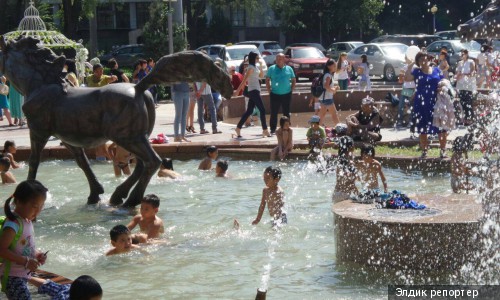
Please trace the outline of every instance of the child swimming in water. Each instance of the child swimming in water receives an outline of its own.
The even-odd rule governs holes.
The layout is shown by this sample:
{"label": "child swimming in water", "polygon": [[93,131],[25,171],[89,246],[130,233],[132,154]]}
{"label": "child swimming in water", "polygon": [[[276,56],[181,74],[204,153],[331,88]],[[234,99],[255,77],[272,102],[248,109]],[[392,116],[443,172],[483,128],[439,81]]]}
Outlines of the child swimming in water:
{"label": "child swimming in water", "polygon": [[364,144],[361,148],[361,161],[357,163],[357,169],[361,172],[363,181],[363,187],[368,190],[379,189],[378,178],[379,176],[384,186],[384,192],[387,193],[388,189],[386,179],[381,166],[380,162],[374,159],[375,155],[375,150],[373,146],[369,144]]}
{"label": "child swimming in water", "polygon": [[160,170],[158,172],[158,177],[165,177],[173,179],[177,179],[178,178],[182,176],[179,173],[175,172],[173,168],[173,164],[172,159],[168,158],[163,158],[160,166]]}
{"label": "child swimming in water", "polygon": [[264,172],[263,177],[266,186],[263,190],[261,203],[258,210],[258,214],[256,218],[252,223],[253,226],[259,223],[262,217],[266,205],[267,203],[268,209],[270,214],[273,219],[273,226],[287,223],[287,219],[286,215],[283,211],[284,201],[284,193],[280,186],[278,185],[281,178],[282,173],[279,168],[268,167]]}
{"label": "child swimming in water", "polygon": [[200,170],[211,170],[212,166],[212,161],[218,158],[218,148],[215,146],[211,146],[206,149],[206,158],[201,161],[198,168]]}
{"label": "child swimming in water", "polygon": [[12,183],[16,183],[16,180],[14,176],[9,170],[11,166],[11,164],[10,160],[6,157],[1,157],[0,160],[0,173],[2,184]]}
{"label": "child swimming in water", "polygon": [[336,183],[332,198],[333,203],[335,203],[349,199],[351,193],[357,194],[358,190],[355,184],[356,180],[360,180],[354,163],[352,160],[354,149],[354,143],[351,137],[347,136],[343,136],[338,139],[338,154],[336,172]]}
{"label": "child swimming in water", "polygon": [[106,252],[106,256],[114,255],[119,254],[130,252],[130,251],[135,249],[139,249],[139,246],[132,244],[132,238],[130,230],[124,225],[116,225],[111,229],[110,234],[111,243],[113,247]]}
{"label": "child swimming in water", "polygon": [[216,173],[216,177],[222,177],[227,178],[228,162],[225,160],[219,160],[216,165],[215,172]]}
{"label": "child swimming in water", "polygon": [[140,228],[140,233],[131,235],[131,237],[134,244],[141,243],[146,243],[149,239],[153,239],[158,238],[164,231],[164,227],[162,219],[156,215],[158,212],[160,203],[160,199],[156,195],[152,194],[148,194],[141,200],[140,214],[136,215],[133,219],[126,227],[130,230],[134,229],[138,224]]}

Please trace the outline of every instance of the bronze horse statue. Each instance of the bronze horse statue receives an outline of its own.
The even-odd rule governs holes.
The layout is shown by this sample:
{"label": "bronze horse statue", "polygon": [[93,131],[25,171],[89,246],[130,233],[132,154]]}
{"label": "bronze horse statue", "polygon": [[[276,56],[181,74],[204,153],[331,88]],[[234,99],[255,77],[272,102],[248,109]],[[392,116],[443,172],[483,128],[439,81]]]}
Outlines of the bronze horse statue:
{"label": "bronze horse statue", "polygon": [[500,0],[492,0],[487,6],[483,12],[465,23],[458,26],[457,30],[459,35],[463,41],[469,41],[473,39],[491,39],[500,38]]}
{"label": "bronze horse statue", "polygon": [[4,73],[15,87],[25,95],[25,102],[22,108],[28,122],[30,133],[31,150],[28,179],[35,179],[42,151],[51,135],[57,137],[75,156],[78,165],[84,172],[90,187],[89,204],[95,204],[100,200],[99,195],[105,191],[90,167],[84,149],[100,145],[110,140],[134,154],[137,159],[137,164],[132,174],[116,188],[110,199],[110,204],[131,207],[139,204],[150,180],[160,165],[160,158],[151,146],[148,139],[155,123],[155,108],[152,96],[147,90],[151,85],[187,81],[205,81],[229,100],[233,92],[229,75],[219,67],[206,55],[196,51],[186,51],[162,57],[151,72],[139,84],[121,83],[113,84],[100,88],[73,88],[60,77],[66,59],[62,56],[57,56],[50,50],[39,45],[39,40],[28,38],[7,42],[0,36],[0,71]]}

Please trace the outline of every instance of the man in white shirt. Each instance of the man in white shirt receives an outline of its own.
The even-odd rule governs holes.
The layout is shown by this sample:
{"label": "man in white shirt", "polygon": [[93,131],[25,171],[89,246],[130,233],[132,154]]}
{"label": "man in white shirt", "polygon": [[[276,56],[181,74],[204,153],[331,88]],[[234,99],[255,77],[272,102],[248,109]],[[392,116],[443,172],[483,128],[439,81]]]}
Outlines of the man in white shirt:
{"label": "man in white shirt", "polygon": [[196,82],[194,86],[196,96],[197,100],[198,110],[198,121],[200,125],[200,133],[203,134],[210,133],[205,129],[204,114],[204,104],[207,105],[211,118],[212,126],[212,130],[213,134],[218,134],[223,132],[217,130],[217,118],[214,100],[212,94],[211,87],[205,82]]}

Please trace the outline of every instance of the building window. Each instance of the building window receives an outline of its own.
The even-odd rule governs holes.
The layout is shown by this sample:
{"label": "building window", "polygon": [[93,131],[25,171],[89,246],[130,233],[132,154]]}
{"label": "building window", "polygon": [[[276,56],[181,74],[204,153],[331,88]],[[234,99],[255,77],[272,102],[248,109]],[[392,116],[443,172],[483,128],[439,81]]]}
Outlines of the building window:
{"label": "building window", "polygon": [[142,28],[146,22],[147,22],[150,17],[149,12],[149,7],[151,3],[147,2],[149,3],[138,2],[137,4],[136,2],[136,12],[137,28]]}
{"label": "building window", "polygon": [[100,29],[113,29],[115,28],[114,23],[114,16],[113,5],[111,4],[102,4],[97,7],[97,28]]}
{"label": "building window", "polygon": [[245,12],[244,8],[236,7],[238,8],[231,8],[231,24],[234,26],[241,27],[245,26]]}
{"label": "building window", "polygon": [[119,29],[129,29],[130,27],[130,4],[128,3],[124,3],[120,4],[114,4],[115,6],[116,22],[116,28]]}

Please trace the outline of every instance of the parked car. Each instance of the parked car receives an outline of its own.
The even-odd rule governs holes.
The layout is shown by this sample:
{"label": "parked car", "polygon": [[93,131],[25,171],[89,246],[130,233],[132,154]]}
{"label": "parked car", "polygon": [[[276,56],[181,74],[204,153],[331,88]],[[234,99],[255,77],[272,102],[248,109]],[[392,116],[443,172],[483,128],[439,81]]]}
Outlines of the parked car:
{"label": "parked car", "polygon": [[479,53],[480,53],[481,45],[475,41],[466,42],[462,42],[459,40],[440,40],[442,41],[437,41],[431,44],[427,47],[427,52],[433,56],[438,57],[441,50],[443,46],[447,48],[448,55],[450,59],[450,72],[455,72],[456,65],[461,58],[460,51],[463,49],[468,49],[469,58],[476,59]]}
{"label": "parked car", "polygon": [[348,54],[348,60],[352,63],[354,76],[357,77],[356,71],[358,66],[361,62],[361,55],[366,53],[368,61],[370,64],[370,75],[383,76],[388,81],[396,81],[400,70],[405,63],[404,57],[408,46],[400,43],[370,43],[359,47],[350,51]]}
{"label": "parked car", "polygon": [[397,34],[395,35],[387,35],[379,37],[371,41],[370,43],[401,43],[410,46],[414,45],[420,47],[418,48],[426,47],[433,42],[442,39],[442,38],[436,35],[427,35],[423,34],[415,35],[405,35]]}
{"label": "parked car", "polygon": [[285,63],[293,68],[295,73],[296,77],[305,77],[309,79],[313,79],[316,75],[322,73],[326,62],[328,59],[320,50],[314,47],[304,47],[300,46],[296,47],[292,47],[288,46],[290,47],[285,48],[284,53],[286,57]]}
{"label": "parked car", "polygon": [[339,56],[343,52],[347,53],[353,49],[358,47],[364,44],[363,42],[357,41],[351,41],[347,42],[339,42],[333,43],[328,47],[327,52],[327,56],[336,60],[338,60]]}
{"label": "parked car", "polygon": [[251,51],[258,52],[260,59],[259,63],[263,65],[264,75],[267,74],[267,65],[261,54],[255,45],[233,45],[229,46],[221,44],[215,44],[213,45],[208,45],[197,48],[196,50],[199,51],[205,50],[210,57],[215,61],[219,60],[225,68],[229,68],[230,66],[234,66],[238,69],[240,65],[243,61],[245,55],[248,55]]}
{"label": "parked car", "polygon": [[269,66],[273,64],[275,64],[276,56],[278,54],[283,52],[283,50],[278,42],[274,41],[243,41],[245,42],[241,42],[234,44],[237,45],[254,45],[257,47],[266,63]]}
{"label": "parked car", "polygon": [[117,61],[118,65],[122,67],[132,67],[140,59],[145,59],[146,57],[144,53],[144,46],[141,44],[133,44],[131,45],[127,45],[119,47],[110,53],[98,57],[101,63],[106,66],[109,60],[113,58]]}
{"label": "parked car", "polygon": [[452,30],[450,31],[444,31],[436,32],[435,35],[439,36],[444,40],[453,40],[460,39],[459,35],[458,34],[457,30]]}
{"label": "parked car", "polygon": [[318,49],[325,55],[327,54],[326,50],[321,44],[317,43],[294,43],[287,46],[288,47],[314,47]]}

